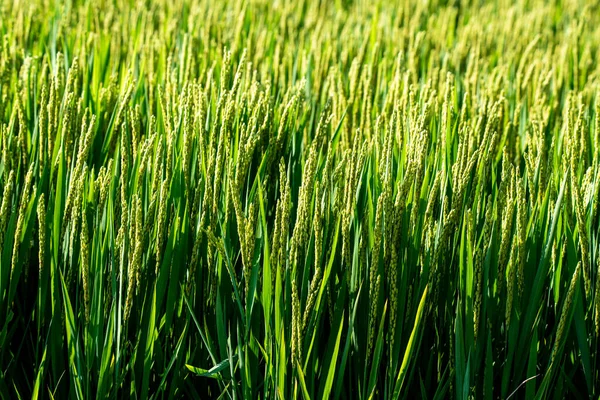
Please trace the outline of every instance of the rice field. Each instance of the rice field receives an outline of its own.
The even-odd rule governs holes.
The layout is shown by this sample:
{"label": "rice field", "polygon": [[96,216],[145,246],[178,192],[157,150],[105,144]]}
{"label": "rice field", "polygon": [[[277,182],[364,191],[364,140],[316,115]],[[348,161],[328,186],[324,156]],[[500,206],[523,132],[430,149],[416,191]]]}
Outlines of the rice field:
{"label": "rice field", "polygon": [[0,10],[0,399],[598,399],[600,388],[600,2],[575,0],[372,0],[226,0],[4,0]]}

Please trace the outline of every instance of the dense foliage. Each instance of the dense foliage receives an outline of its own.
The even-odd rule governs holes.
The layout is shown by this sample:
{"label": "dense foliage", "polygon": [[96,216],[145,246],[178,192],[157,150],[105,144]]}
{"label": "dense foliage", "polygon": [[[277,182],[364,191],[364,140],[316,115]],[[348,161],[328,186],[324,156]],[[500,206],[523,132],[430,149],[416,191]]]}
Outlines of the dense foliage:
{"label": "dense foliage", "polygon": [[600,6],[595,2],[572,0],[420,1],[192,0],[5,0],[0,5],[0,398],[191,398],[407,398],[591,398],[600,395],[600,89]]}

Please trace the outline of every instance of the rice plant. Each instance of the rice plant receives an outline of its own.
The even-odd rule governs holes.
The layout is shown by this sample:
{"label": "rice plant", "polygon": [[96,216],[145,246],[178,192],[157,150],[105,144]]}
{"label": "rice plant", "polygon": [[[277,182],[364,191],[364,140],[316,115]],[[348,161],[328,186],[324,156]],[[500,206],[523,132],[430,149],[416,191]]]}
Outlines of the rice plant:
{"label": "rice plant", "polygon": [[0,398],[103,399],[241,399],[494,399],[599,398],[600,386],[600,4],[581,0],[433,0],[375,1],[158,0],[6,0],[0,4]]}

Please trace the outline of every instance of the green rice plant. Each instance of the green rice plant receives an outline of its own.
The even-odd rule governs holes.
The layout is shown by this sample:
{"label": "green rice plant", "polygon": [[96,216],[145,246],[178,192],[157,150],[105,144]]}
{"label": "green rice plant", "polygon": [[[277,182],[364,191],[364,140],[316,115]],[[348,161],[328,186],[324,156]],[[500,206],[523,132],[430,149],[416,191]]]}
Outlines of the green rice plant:
{"label": "green rice plant", "polygon": [[600,29],[599,5],[581,0],[387,1],[144,0],[0,1],[0,398],[119,398],[438,399],[597,398],[600,394],[600,214]]}

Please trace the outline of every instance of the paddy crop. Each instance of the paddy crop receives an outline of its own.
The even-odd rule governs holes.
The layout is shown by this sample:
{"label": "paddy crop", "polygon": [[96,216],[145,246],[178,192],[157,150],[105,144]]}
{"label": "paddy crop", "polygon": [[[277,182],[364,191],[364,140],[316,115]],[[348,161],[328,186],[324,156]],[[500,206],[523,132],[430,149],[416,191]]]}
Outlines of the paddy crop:
{"label": "paddy crop", "polygon": [[405,1],[120,0],[9,0],[0,3],[0,398],[192,398],[363,399],[372,398],[496,399],[597,398],[600,393],[600,66],[600,9],[596,3],[576,0]]}

